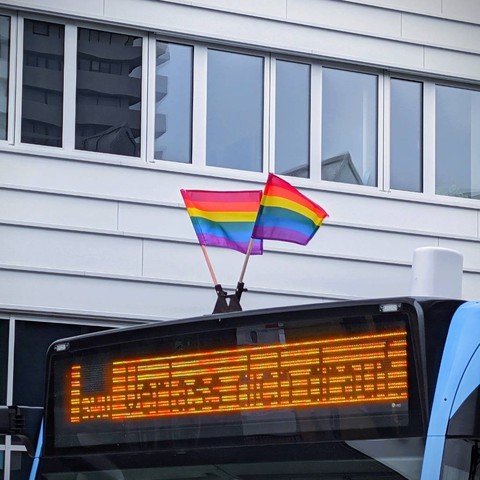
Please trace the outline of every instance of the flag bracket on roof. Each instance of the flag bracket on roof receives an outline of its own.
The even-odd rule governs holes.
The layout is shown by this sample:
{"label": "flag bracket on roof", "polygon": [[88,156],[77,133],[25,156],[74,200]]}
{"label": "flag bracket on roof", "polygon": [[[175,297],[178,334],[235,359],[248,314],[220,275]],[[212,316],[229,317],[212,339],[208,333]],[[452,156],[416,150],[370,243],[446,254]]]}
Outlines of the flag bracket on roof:
{"label": "flag bracket on roof", "polygon": [[229,312],[242,311],[240,303],[241,296],[243,292],[248,290],[244,286],[244,282],[238,282],[235,292],[232,294],[228,294],[219,283],[215,285],[215,289],[217,293],[217,300],[214,308],[213,313],[224,313]]}

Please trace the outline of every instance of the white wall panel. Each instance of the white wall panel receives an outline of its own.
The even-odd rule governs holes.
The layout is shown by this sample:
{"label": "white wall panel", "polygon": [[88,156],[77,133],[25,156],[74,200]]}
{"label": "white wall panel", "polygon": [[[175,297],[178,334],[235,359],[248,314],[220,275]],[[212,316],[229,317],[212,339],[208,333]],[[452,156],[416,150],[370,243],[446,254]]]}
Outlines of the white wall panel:
{"label": "white wall panel", "polygon": [[[211,9],[215,9],[259,16],[264,16],[274,18],[285,18],[287,9],[287,0],[243,0],[240,2],[233,2],[230,0],[194,0],[187,3],[196,6],[200,6]],[[163,0],[171,3],[186,4],[185,0]]]}
{"label": "white wall panel", "polygon": [[480,24],[480,2],[477,0],[442,0],[442,15],[449,17],[454,18],[468,22],[472,22]]}
{"label": "white wall panel", "polygon": [[141,276],[142,272],[142,239],[122,238],[124,237],[61,231],[57,230],[0,225],[0,264],[39,268],[45,268],[83,272]]}
{"label": "white wall panel", "polygon": [[89,18],[103,15],[103,0],[88,0],[76,1],[54,0],[8,0],[1,2],[8,7],[15,6],[19,8],[25,8],[29,10],[37,10],[47,12],[55,12],[73,15],[81,15]]}
{"label": "white wall panel", "polygon": [[438,46],[451,49],[456,49],[468,52],[476,53],[480,53],[480,26],[427,17],[414,15],[402,14],[402,37],[406,40],[427,45]]}
{"label": "white wall panel", "polygon": [[[4,269],[0,269],[0,307],[31,309],[39,311],[52,311],[115,316],[119,318],[132,317],[141,317],[155,319],[168,319],[207,314],[212,312],[217,298],[214,289],[208,286],[188,286],[147,282],[134,282],[126,280],[114,280],[83,276],[73,276],[38,272],[34,273]],[[315,299],[307,295],[286,297],[266,292],[248,292],[242,302],[244,309],[262,308],[294,304],[313,303],[323,299]]]}
{"label": "white wall panel", "polygon": [[425,47],[425,71],[433,71],[450,76],[451,75],[462,78],[480,80],[480,65],[479,56],[477,55],[447,51],[443,51],[438,49]]}
{"label": "white wall panel", "polygon": [[377,8],[339,2],[328,0],[297,0],[288,2],[288,20],[303,24],[362,33],[366,33],[372,35],[384,36],[388,38],[401,36],[401,13]]}
{"label": "white wall panel", "polygon": [[351,223],[374,226],[381,228],[389,228],[422,233],[428,232],[444,235],[477,237],[477,212],[472,209],[464,209],[459,207],[411,202],[410,201],[380,200],[374,197],[333,194],[328,197],[322,193],[311,195],[317,199],[321,194],[325,199],[319,202],[328,212],[332,221]]}
{"label": "white wall panel", "polygon": [[430,15],[442,15],[442,4],[443,0],[341,0],[345,2],[367,5],[372,5],[383,8],[387,8],[402,11],[414,12],[416,13]]}
{"label": "white wall panel", "polygon": [[117,204],[113,202],[91,199],[87,199],[16,190],[0,189],[0,221],[6,221],[37,223],[55,226],[65,226],[95,229],[117,230]]}
{"label": "white wall panel", "polygon": [[[301,54],[325,56],[330,58],[350,60],[375,64],[396,66],[415,70],[423,68],[423,51],[421,46],[402,44],[398,42],[321,29],[289,23],[229,14],[224,12],[201,9],[189,9],[184,6],[139,0],[135,2],[128,0],[106,0],[106,14],[113,19],[123,22],[136,21],[144,25],[150,25],[160,31],[170,32],[221,39],[223,43],[231,42],[240,44],[255,45],[261,48],[291,52]],[[156,25],[152,25],[152,19],[156,19]]]}
{"label": "white wall panel", "polygon": [[463,277],[463,288],[462,290],[463,294],[463,298],[467,300],[478,301],[480,297],[480,275],[477,273],[466,273]]}

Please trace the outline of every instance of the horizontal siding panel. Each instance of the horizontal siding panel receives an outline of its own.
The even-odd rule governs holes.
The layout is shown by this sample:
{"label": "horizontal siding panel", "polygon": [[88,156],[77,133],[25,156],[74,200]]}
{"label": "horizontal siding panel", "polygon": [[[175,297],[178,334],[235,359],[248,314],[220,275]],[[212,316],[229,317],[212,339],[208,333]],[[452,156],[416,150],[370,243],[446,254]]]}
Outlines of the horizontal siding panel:
{"label": "horizontal siding panel", "polygon": [[99,16],[103,15],[103,2],[96,0],[83,0],[80,2],[66,2],[63,0],[36,0],[32,1],[18,0],[7,0],[2,3],[10,7],[14,5],[20,8],[24,7],[30,10],[35,9],[45,12],[55,12],[68,13],[74,15],[81,15],[89,18],[95,16]]}
{"label": "horizontal siding panel", "polygon": [[426,72],[431,70],[445,75],[468,79],[473,79],[480,80],[480,66],[479,55],[439,50],[440,49],[425,47],[425,68]]}
{"label": "horizontal siding panel", "polygon": [[419,43],[451,49],[476,53],[480,52],[480,26],[467,24],[445,20],[413,15],[404,14],[402,17],[402,37],[406,40]]}
{"label": "horizontal siding panel", "polygon": [[358,195],[354,197],[350,195],[334,194],[327,195],[323,192],[314,192],[311,197],[323,206],[331,216],[329,220],[388,229],[403,229],[408,232],[428,233],[449,236],[458,236],[477,237],[477,212],[472,209],[450,206],[421,203],[410,201],[390,200]]}
{"label": "horizontal siding panel", "polygon": [[119,231],[126,233],[150,236],[151,235],[162,237],[178,238],[192,240],[196,238],[193,227],[185,208],[180,207],[175,208],[156,206],[123,203],[119,205]]}
{"label": "horizontal siding panel", "polygon": [[[133,1],[129,0],[110,0],[106,6],[107,15],[111,15],[118,20],[130,23],[137,21],[145,25],[150,25],[158,31],[199,36],[222,40],[223,42],[257,46],[271,50],[294,52],[301,54],[325,56],[337,59],[353,60],[381,65],[399,66],[410,69],[419,70],[423,65],[423,51],[421,47],[388,40],[372,38],[346,33],[260,18],[255,18],[204,9],[192,9],[187,6],[142,0]],[[155,18],[155,25],[151,24]]]}
{"label": "horizontal siding panel", "polygon": [[370,35],[375,35],[389,37],[401,37],[401,14],[397,12],[364,6],[328,0],[297,0],[289,2],[288,7],[288,20],[304,24],[363,33]]}
{"label": "horizontal siding panel", "polygon": [[[212,312],[216,301],[216,294],[213,288],[194,286],[160,284],[149,282],[135,282],[118,279],[114,280],[81,276],[73,276],[40,272],[34,273],[4,269],[0,269],[0,307],[8,308],[34,309],[40,311],[105,315],[121,318],[128,317],[143,317],[155,319],[170,319],[207,314]],[[242,300],[243,309],[251,309],[287,305],[311,303],[324,300],[305,296],[283,296],[267,292],[248,292]]]}
{"label": "horizontal siding panel", "polygon": [[142,240],[129,238],[45,229],[20,227],[0,225],[0,264],[39,268],[46,268],[81,272],[102,273],[122,275],[133,275],[140,276],[142,272]]}
{"label": "horizontal siding panel", "polygon": [[[259,16],[263,16],[271,18],[285,18],[287,9],[287,0],[243,0],[240,2],[233,2],[230,0],[195,0],[189,2],[190,5],[212,9],[217,9],[225,11],[235,12],[245,14]],[[170,3],[185,4],[185,0],[163,0]]]}
{"label": "horizontal siding panel", "polygon": [[8,221],[36,223],[54,226],[73,227],[96,229],[117,230],[117,206],[116,202],[91,199],[83,199],[74,197],[53,195],[33,192],[0,189],[0,221],[8,222]]}

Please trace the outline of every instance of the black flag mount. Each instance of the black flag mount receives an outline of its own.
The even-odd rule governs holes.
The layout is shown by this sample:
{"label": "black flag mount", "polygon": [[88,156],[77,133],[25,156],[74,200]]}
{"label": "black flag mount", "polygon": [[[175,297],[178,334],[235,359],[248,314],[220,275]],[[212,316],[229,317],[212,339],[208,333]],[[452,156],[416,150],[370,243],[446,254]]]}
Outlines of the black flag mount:
{"label": "black flag mount", "polygon": [[215,289],[217,293],[217,300],[214,308],[213,313],[222,313],[231,312],[242,311],[240,301],[242,293],[246,290],[243,282],[238,282],[235,292],[232,294],[228,294],[219,283],[215,285]]}

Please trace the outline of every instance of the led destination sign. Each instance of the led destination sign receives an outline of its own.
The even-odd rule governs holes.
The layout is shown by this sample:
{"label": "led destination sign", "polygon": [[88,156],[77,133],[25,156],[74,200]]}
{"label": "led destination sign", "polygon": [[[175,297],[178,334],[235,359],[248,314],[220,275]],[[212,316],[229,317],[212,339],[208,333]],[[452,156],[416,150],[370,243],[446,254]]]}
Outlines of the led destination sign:
{"label": "led destination sign", "polygon": [[[225,348],[177,354],[111,360],[101,368],[103,378],[98,382],[90,384],[87,366],[78,361],[69,368],[67,375],[67,421],[71,424],[87,424],[97,421],[112,422],[180,416],[210,415],[262,411],[276,409],[303,409],[307,407],[349,407],[371,404],[400,404],[408,399],[407,364],[407,335],[405,327],[370,333],[344,334],[331,338],[320,338],[304,341]],[[101,391],[95,391],[96,385],[102,385]]]}

